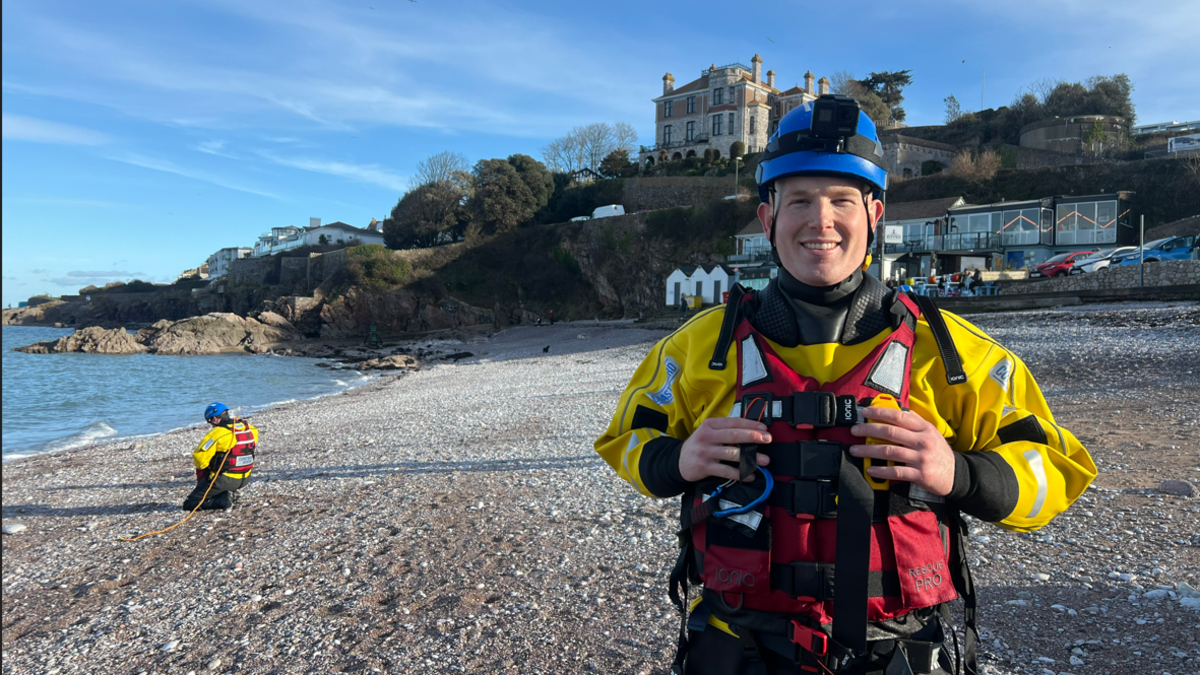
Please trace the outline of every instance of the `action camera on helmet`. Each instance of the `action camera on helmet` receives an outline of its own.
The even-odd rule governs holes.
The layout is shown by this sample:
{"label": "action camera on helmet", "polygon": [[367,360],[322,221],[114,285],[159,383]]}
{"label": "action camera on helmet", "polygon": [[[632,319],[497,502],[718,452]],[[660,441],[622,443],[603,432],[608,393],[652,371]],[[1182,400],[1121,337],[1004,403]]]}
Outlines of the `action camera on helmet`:
{"label": "action camera on helmet", "polygon": [[820,97],[813,103],[812,118],[809,134],[812,138],[829,139],[844,139],[854,136],[857,132],[859,119],[860,105],[854,98],[848,96],[827,94]]}

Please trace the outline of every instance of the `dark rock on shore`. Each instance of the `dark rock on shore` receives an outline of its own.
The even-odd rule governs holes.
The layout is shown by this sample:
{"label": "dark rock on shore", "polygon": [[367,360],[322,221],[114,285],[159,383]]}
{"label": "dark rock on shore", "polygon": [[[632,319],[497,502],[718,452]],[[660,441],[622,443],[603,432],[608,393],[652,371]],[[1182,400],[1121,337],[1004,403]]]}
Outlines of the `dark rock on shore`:
{"label": "dark rock on shore", "polygon": [[148,348],[138,342],[134,335],[129,334],[124,328],[105,329],[98,327],[89,327],[55,340],[41,342],[15,349],[15,351],[39,354],[77,352],[107,354],[134,354],[147,352]]}

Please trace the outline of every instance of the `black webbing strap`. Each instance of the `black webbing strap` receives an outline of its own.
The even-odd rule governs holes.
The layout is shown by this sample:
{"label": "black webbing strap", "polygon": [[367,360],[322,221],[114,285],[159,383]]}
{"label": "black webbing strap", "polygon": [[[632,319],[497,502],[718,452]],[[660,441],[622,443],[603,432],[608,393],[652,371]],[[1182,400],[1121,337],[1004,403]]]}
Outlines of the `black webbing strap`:
{"label": "black webbing strap", "polygon": [[782,135],[770,142],[759,161],[765,162],[783,155],[803,151],[814,151],[856,155],[880,167],[886,169],[880,144],[859,134],[843,139],[831,139],[815,138],[809,135],[809,130],[805,129],[797,132]]}
{"label": "black webbing strap", "polygon": [[796,479],[788,482],[777,482],[767,501],[768,505],[786,509],[791,516],[800,515],[825,519],[836,517],[837,509],[836,497],[838,488],[834,481]]}
{"label": "black webbing strap", "polygon": [[952,385],[961,384],[967,382],[967,377],[963,369],[961,360],[942,316],[932,298],[923,295],[914,294],[910,295],[917,303],[932,331],[945,368],[948,383]]}
{"label": "black webbing strap", "polygon": [[668,597],[681,614],[680,629],[677,644],[677,651],[671,667],[671,674],[676,675],[683,675],[683,668],[689,648],[687,627],[688,619],[689,571],[694,559],[693,550],[689,536],[687,543],[682,546],[678,557],[669,577]]}
{"label": "black webbing strap", "polygon": [[950,568],[951,576],[956,588],[964,603],[964,627],[963,672],[967,675],[975,675],[979,673],[977,653],[978,634],[977,621],[977,596],[968,562],[967,541],[967,526],[960,513],[951,511],[952,536],[955,540]]}
{"label": "black webbing strap", "polygon": [[[799,597],[812,598],[819,601],[836,600],[837,594],[835,586],[836,564],[807,562],[795,562],[787,564],[771,564],[771,589],[782,591],[794,598]],[[868,571],[866,589],[866,597],[900,597],[902,593],[898,571],[892,570],[887,571]]]}
{"label": "black webbing strap", "polygon": [[834,610],[833,639],[852,652],[861,653],[866,650],[866,639],[871,529],[875,498],[874,491],[864,478],[861,467],[852,460],[848,452],[844,452],[841,461],[838,492],[838,516],[836,520],[835,585],[839,590],[833,599]]}
{"label": "black webbing strap", "polygon": [[713,370],[723,370],[726,365],[726,359],[733,337],[734,332],[738,324],[741,314],[742,297],[747,293],[746,289],[739,284],[734,284],[729,293],[721,328],[714,352],[708,367]]}

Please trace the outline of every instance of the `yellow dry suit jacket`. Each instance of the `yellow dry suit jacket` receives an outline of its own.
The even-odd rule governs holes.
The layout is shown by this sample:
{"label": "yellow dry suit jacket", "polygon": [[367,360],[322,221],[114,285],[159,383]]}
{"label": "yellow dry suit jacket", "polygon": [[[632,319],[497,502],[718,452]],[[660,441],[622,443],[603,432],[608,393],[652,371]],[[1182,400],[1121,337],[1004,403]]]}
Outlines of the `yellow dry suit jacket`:
{"label": "yellow dry suit jacket", "polygon": [[[236,437],[233,429],[223,426],[216,426],[200,442],[193,453],[194,468],[203,470],[209,468],[209,464],[217,453],[226,453],[233,449],[236,443]],[[247,428],[253,433],[255,444],[259,439],[258,430],[247,422],[243,420],[237,420],[234,425],[240,431]],[[251,472],[247,472],[243,475],[222,471],[222,475],[234,478],[248,477]]]}
{"label": "yellow dry suit jacket", "polygon": [[[927,319],[917,321],[911,373],[910,408],[935,425],[956,453],[955,487],[949,497],[962,511],[1011,530],[1028,531],[1042,527],[1076,500],[1097,474],[1092,458],[1071,432],[1058,425],[1031,373],[1019,358],[966,320],[942,311],[968,380],[951,386]],[[727,417],[734,403],[738,368],[709,369],[726,307],[721,306],[702,312],[672,334],[658,342],[642,362],[622,396],[607,431],[594,444],[595,449],[619,475],[648,497],[670,497],[683,491],[677,465],[680,444],[708,417]],[[786,347],[769,340],[770,347],[796,371],[825,383],[840,378],[869,354],[892,330],[889,326],[865,341],[850,345],[835,343]],[[736,364],[736,341],[732,341],[726,362]],[[642,473],[674,473],[673,482]]]}

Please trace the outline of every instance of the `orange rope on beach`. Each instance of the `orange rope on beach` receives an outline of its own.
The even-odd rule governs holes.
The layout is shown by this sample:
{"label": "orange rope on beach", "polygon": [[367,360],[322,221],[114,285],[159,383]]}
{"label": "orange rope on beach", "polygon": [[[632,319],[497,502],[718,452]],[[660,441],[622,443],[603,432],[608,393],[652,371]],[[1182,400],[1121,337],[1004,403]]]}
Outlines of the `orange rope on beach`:
{"label": "orange rope on beach", "polygon": [[162,530],[145,533],[134,538],[119,537],[119,540],[131,542],[136,541],[154,535],[162,534],[171,530],[188,521],[206,500],[209,493],[212,487],[224,466],[230,452],[226,452],[218,469],[201,499],[189,514],[182,520]]}

